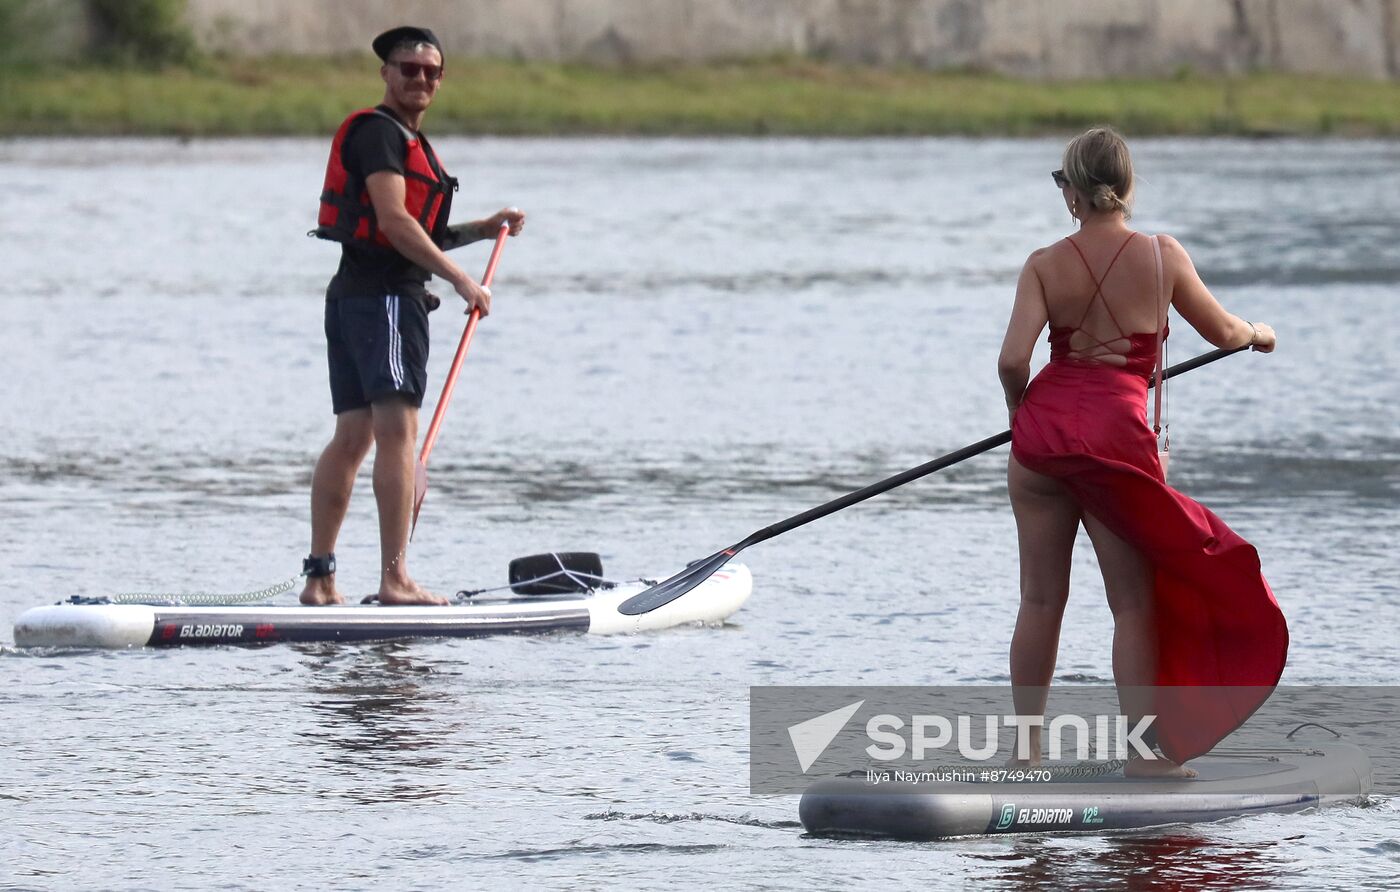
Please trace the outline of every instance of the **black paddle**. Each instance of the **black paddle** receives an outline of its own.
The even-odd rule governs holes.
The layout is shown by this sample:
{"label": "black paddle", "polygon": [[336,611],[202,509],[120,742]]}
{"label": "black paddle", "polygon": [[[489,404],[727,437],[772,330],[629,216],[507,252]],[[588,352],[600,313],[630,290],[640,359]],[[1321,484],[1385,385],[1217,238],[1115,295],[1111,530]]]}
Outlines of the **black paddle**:
{"label": "black paddle", "polygon": [[[621,614],[630,616],[643,614],[662,607],[700,585],[722,566],[746,548],[885,492],[1010,442],[1011,432],[1007,430],[808,510],[753,533],[738,543],[691,564],[684,570],[624,601],[618,609]],[[1245,349],[1246,345],[1235,348],[1221,348],[1169,367],[1163,374],[1164,379],[1169,379]],[[1148,386],[1155,386],[1155,379]]]}

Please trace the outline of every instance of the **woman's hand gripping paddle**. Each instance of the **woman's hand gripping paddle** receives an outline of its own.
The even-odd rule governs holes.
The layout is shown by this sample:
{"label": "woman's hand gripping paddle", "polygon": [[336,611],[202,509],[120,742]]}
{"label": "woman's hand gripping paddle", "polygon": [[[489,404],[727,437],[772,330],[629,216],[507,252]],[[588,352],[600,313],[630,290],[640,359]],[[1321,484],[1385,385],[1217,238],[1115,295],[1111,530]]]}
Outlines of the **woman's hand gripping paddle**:
{"label": "woman's hand gripping paddle", "polygon": [[[646,589],[625,601],[618,608],[619,613],[630,616],[640,615],[662,607],[697,587],[744,549],[892,489],[1002,445],[1011,441],[1011,431],[1007,430],[806,511],[753,533],[742,541],[702,559],[692,562],[685,570]],[[1161,377],[1166,380],[1245,349],[1246,345],[1236,348],[1221,348],[1167,368]]]}
{"label": "woman's hand gripping paddle", "polygon": [[[418,516],[427,491],[427,464],[453,391],[470,342],[480,317],[479,309],[473,308],[458,346],[420,452],[415,471],[414,500],[410,540],[416,527]],[[501,224],[481,282],[484,288],[490,287],[511,224],[507,221]]]}

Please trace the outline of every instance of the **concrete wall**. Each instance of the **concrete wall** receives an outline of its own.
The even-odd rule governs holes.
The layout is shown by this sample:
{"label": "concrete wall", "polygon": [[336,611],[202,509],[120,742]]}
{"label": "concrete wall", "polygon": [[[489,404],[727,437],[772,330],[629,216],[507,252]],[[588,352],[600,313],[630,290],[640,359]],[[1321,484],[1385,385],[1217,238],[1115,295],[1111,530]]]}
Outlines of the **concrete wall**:
{"label": "concrete wall", "polygon": [[859,63],[990,70],[1023,77],[1052,79],[1171,75],[1186,66],[1203,73],[1239,73],[1256,69],[1386,79],[1400,78],[1400,0],[454,0],[188,0],[188,18],[204,47],[245,54],[366,52],[370,37],[389,26],[410,23],[432,27],[444,41],[449,57],[476,56],[604,63],[710,60],[788,54]]}

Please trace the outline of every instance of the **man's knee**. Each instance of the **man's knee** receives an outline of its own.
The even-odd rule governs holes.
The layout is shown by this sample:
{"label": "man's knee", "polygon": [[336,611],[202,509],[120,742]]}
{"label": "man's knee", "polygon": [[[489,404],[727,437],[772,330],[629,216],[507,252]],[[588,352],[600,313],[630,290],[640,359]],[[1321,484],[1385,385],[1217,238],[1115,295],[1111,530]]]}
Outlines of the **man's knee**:
{"label": "man's knee", "polygon": [[369,410],[353,410],[339,415],[329,448],[345,459],[355,461],[362,460],[373,444],[373,431]]}
{"label": "man's knee", "polygon": [[389,396],[375,401],[372,405],[372,427],[373,435],[380,447],[406,441],[412,444],[416,439],[418,410],[408,399],[401,396]]}

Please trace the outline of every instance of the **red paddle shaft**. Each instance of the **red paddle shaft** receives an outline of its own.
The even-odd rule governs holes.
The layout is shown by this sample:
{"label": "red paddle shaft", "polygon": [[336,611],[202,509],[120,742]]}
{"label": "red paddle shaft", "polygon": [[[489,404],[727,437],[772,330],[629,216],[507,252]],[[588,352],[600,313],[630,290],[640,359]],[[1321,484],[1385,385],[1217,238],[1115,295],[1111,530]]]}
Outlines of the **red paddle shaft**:
{"label": "red paddle shaft", "polygon": [[[445,381],[444,386],[422,446],[418,462],[425,467],[433,448],[447,407],[452,395],[471,340],[480,317],[479,309],[473,307]],[[509,229],[509,222],[502,222],[480,284],[486,288],[490,287]]]}
{"label": "red paddle shaft", "polygon": [[[480,317],[479,309],[473,308],[455,354],[422,446],[415,470],[414,499],[410,537],[411,539],[427,489],[427,462],[436,441],[446,409],[449,403],[471,340]],[[500,226],[481,284],[485,289],[490,287],[510,226],[509,222],[503,221]]]}

